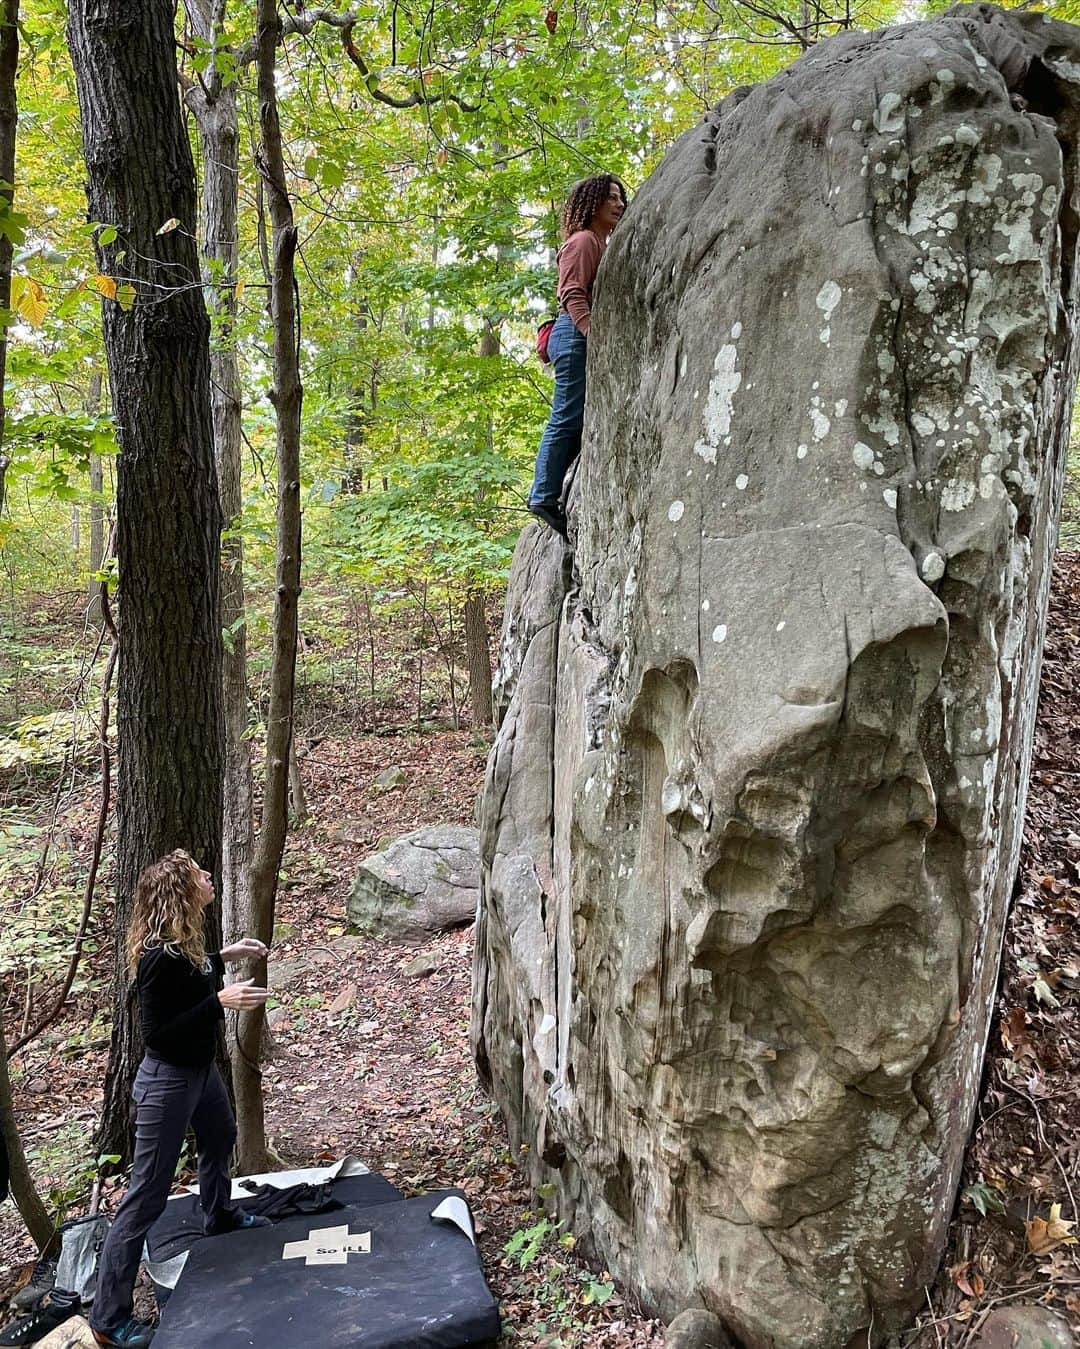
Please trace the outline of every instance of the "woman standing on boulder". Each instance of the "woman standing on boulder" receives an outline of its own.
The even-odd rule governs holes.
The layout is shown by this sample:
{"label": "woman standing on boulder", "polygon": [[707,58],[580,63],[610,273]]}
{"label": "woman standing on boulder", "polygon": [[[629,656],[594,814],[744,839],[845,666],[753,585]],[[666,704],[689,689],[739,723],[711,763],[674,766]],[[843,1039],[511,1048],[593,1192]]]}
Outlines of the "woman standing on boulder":
{"label": "woman standing on boulder", "polygon": [[548,354],[555,371],[555,386],[550,417],[540,443],[528,506],[532,514],[566,537],[566,514],[561,498],[565,473],[580,450],[585,397],[586,341],[589,332],[594,281],[609,237],[627,207],[626,189],[618,178],[604,173],[576,184],[569,194],[562,213],[562,245],[557,256],[559,314],[548,340]]}
{"label": "woman standing on boulder", "polygon": [[94,1339],[100,1345],[141,1349],[151,1343],[153,1331],[132,1317],[133,1292],[145,1235],[164,1209],[189,1122],[194,1128],[198,1150],[199,1190],[206,1234],[270,1225],[267,1219],[241,1213],[231,1205],[230,1158],[236,1135],[235,1122],[223,1082],[214,1063],[225,1008],[247,1010],[265,1001],[269,993],[249,979],[222,987],[224,964],[267,955],[263,942],[247,938],[209,955],[203,941],[203,913],[215,897],[211,878],[184,850],[176,850],[148,867],[138,879],[127,945],[129,965],[137,985],[146,1053],[135,1078],[132,1092],[137,1107],[135,1159],[130,1183],[102,1250],[96,1292],[90,1316]]}

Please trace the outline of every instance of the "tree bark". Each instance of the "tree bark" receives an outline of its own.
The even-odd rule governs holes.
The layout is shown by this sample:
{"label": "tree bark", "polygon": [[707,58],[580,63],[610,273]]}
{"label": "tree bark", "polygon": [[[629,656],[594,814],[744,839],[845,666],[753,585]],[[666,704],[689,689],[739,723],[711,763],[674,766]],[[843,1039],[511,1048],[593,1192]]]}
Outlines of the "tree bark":
{"label": "tree bark", "polygon": [[44,1252],[55,1238],[55,1227],[38,1193],[29,1170],[15,1118],[8,1063],[7,1049],[2,1024],[0,1020],[0,1132],[8,1159],[10,1192],[30,1235],[40,1252]]}
{"label": "tree bark", "polygon": [[[288,827],[288,770],[292,735],[300,569],[301,521],[300,498],[300,437],[302,390],[300,377],[295,269],[297,235],[286,183],[276,91],[276,48],[282,32],[275,0],[257,0],[257,63],[260,128],[259,173],[264,186],[271,227],[271,314],[273,329],[273,401],[277,418],[276,452],[278,485],[275,606],[262,816],[251,874],[252,934],[268,944],[272,940],[278,873]],[[239,1136],[239,1162],[243,1171],[264,1170],[267,1154],[259,1062],[265,1020],[262,1006],[239,1016],[234,1070]],[[254,973],[259,983],[265,982],[266,960],[258,962]]]}
{"label": "tree bark", "polygon": [[[239,127],[235,84],[226,85],[212,65],[199,83],[188,88],[184,99],[195,118],[201,143],[203,169],[203,257],[214,337],[211,353],[211,403],[221,511],[227,534],[222,543],[221,626],[229,635],[223,654],[223,689],[225,748],[221,905],[223,935],[227,943],[244,935],[250,910],[249,872],[254,848],[254,807],[250,745],[248,738],[249,698],[246,658],[246,622],[243,541],[238,529],[242,508],[241,465],[242,394],[236,335],[238,266]],[[193,30],[202,40],[216,44],[224,25],[226,0],[188,0],[187,13]]]}
{"label": "tree bark", "polygon": [[[100,623],[102,615],[101,593],[103,583],[95,578],[104,565],[105,531],[105,514],[103,496],[103,469],[101,455],[92,453],[89,458],[89,476],[91,495],[89,506],[90,552],[89,562],[88,607],[87,613],[89,622]],[[100,404],[102,385],[101,371],[95,371],[91,376],[85,404],[88,413],[96,414]]]}
{"label": "tree bark", "polygon": [[[14,191],[17,108],[16,81],[19,46],[18,20],[19,14],[19,0],[0,0],[0,212],[6,215],[11,211]],[[7,340],[8,329],[5,325],[0,330],[0,513],[4,506],[6,490],[6,471],[10,461],[4,450],[6,407],[3,395],[6,376]],[[7,312],[10,308],[13,243],[6,232],[0,236],[0,310]]]}
{"label": "tree bark", "polygon": [[[33,1240],[42,1252],[53,1240],[55,1229],[31,1177],[15,1120],[3,1024],[0,1018],[0,1132],[8,1161],[11,1194]],[[18,21],[19,0],[3,0],[0,4],[0,211],[6,214],[11,210],[14,192],[15,154],[18,121],[16,83],[19,46]],[[0,328],[0,512],[3,508],[7,459],[2,451],[6,413],[6,386],[7,326]],[[12,242],[5,232],[0,238],[0,308],[7,310],[10,306]]]}
{"label": "tree bark", "polygon": [[489,727],[493,724],[492,681],[489,636],[482,594],[474,591],[466,600],[464,607],[464,619],[470,703],[474,727]]}
{"label": "tree bark", "polygon": [[[219,882],[223,744],[219,591],[220,522],[210,409],[209,326],[202,294],[195,238],[196,206],[194,167],[180,107],[171,0],[70,0],[69,37],[80,107],[90,218],[116,227],[117,239],[96,249],[98,269],[132,288],[103,301],[103,331],[118,439],[117,538],[119,613],[117,868],[113,1032],[98,1150],[129,1157],[133,1120],[130,1088],[142,1047],[127,976],[124,946],[136,878],[147,864],[175,847],[185,847]],[[221,938],[215,908],[208,910],[208,941],[216,946]]]}

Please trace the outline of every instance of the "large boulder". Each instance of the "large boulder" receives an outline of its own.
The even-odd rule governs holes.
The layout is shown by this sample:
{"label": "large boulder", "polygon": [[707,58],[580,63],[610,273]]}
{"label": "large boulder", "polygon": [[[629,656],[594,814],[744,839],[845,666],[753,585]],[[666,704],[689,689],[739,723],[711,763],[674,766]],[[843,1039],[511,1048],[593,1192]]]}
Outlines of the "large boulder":
{"label": "large boulder", "polygon": [[1077,166],[1080,30],[1038,14],[963,6],[934,21],[826,40],[765,86],[736,92],[675,145],[615,231],[597,285],[583,453],[571,501],[572,572],[562,542],[528,527],[519,545],[508,600],[498,696],[503,715],[485,786],[473,1028],[476,1058],[537,1183],[554,1183],[556,1208],[599,1258],[665,1319],[704,1305],[749,1349],[835,1349],[882,1340],[919,1306],[939,1260],[977,1090],[1021,829],[1049,581],[1076,370]]}
{"label": "large boulder", "polygon": [[421,941],[435,933],[469,925],[474,921],[479,893],[479,846],[477,829],[454,825],[426,826],[402,836],[361,863],[346,903],[349,923],[365,934],[401,941]]}

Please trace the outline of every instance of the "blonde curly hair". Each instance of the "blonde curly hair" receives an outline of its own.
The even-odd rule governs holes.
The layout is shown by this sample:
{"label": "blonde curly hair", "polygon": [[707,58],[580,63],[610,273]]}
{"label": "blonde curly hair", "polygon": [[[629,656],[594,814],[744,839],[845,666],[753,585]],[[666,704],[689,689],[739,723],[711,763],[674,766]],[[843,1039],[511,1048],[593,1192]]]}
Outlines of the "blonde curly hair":
{"label": "blonde curly hair", "polygon": [[130,971],[134,972],[142,955],[159,946],[172,955],[185,957],[198,969],[203,969],[206,962],[202,903],[198,891],[201,868],[184,849],[176,849],[146,868],[137,880],[132,916],[127,937],[127,954]]}

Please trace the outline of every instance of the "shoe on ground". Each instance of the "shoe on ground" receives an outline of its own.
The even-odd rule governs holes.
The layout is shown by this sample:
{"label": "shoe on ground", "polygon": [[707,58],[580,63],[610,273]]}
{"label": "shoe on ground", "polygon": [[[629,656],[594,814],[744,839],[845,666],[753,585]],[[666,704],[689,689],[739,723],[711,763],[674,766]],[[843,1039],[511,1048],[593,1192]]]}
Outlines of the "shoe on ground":
{"label": "shoe on ground", "polygon": [[81,1306],[80,1298],[74,1293],[58,1293],[54,1291],[43,1295],[39,1306],[30,1313],[19,1317],[0,1331],[0,1346],[22,1346],[35,1344],[78,1313]]}
{"label": "shoe on ground", "polygon": [[54,1285],[58,1261],[54,1258],[45,1258],[37,1261],[27,1283],[14,1294],[10,1301],[10,1307],[13,1312],[24,1313],[35,1309]]}
{"label": "shoe on ground", "polygon": [[264,1216],[244,1213],[240,1215],[234,1230],[248,1230],[258,1228],[266,1228],[274,1226],[272,1221]]}
{"label": "shoe on ground", "polygon": [[104,1332],[92,1327],[92,1332],[95,1343],[102,1346],[111,1346],[117,1349],[146,1349],[152,1342],[154,1331],[150,1326],[132,1317],[112,1332]]}
{"label": "shoe on ground", "polygon": [[548,501],[541,501],[530,504],[529,509],[532,514],[564,538],[567,538],[567,519],[564,511],[558,502]]}
{"label": "shoe on ground", "polygon": [[205,1229],[205,1236],[215,1236],[240,1231],[269,1227],[273,1225],[270,1219],[262,1216],[236,1211]]}

